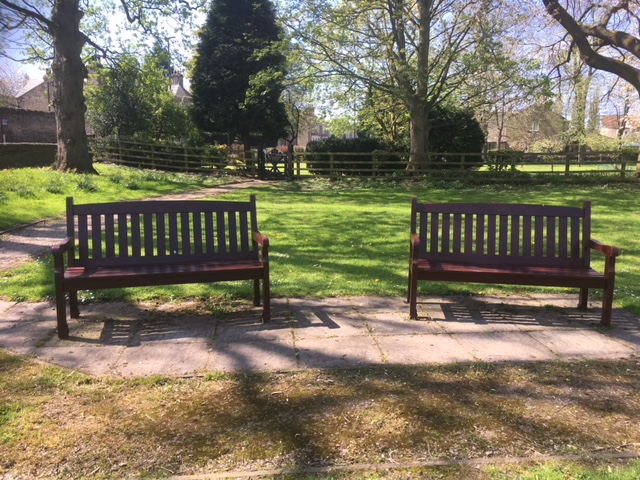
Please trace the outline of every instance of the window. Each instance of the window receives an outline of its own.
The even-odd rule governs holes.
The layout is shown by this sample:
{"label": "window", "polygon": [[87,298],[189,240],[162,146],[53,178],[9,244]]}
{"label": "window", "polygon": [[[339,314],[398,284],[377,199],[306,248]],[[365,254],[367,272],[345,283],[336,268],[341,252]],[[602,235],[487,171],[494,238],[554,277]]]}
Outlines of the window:
{"label": "window", "polygon": [[540,124],[538,120],[533,120],[530,125],[529,131],[532,132],[538,132],[540,129]]}

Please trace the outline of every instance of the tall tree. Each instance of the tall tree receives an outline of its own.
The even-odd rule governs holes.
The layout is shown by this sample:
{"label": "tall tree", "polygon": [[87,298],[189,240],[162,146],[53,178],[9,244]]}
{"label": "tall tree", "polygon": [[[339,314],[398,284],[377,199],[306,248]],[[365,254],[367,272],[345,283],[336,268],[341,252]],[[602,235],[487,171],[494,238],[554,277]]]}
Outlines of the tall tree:
{"label": "tall tree", "polygon": [[286,58],[282,50],[281,27],[277,24],[274,6],[269,0],[213,0],[205,24],[200,33],[200,39],[195,58],[191,87],[193,98],[193,110],[196,123],[204,132],[226,132],[232,140],[238,138],[247,151],[251,146],[251,135],[258,134],[268,139],[275,140],[286,135],[287,115],[281,96],[284,89]]}
{"label": "tall tree", "polygon": [[[103,55],[109,53],[96,42],[82,25],[86,9],[92,15],[115,11],[115,6],[108,0],[75,0],[0,0],[2,26],[3,30],[31,30],[39,38],[44,39],[53,53],[51,67],[54,88],[53,99],[56,121],[58,146],[56,160],[57,170],[70,170],[95,173],[92,157],[89,151],[85,125],[85,114],[86,108],[83,90],[87,71],[82,52],[88,45]],[[135,24],[150,34],[154,32],[159,19],[175,13],[186,19],[192,11],[188,2],[177,0],[114,0],[129,23]],[[104,29],[107,25],[100,20],[98,24]]]}
{"label": "tall tree", "polygon": [[499,20],[511,14],[501,1],[493,0],[417,0],[343,0],[335,2],[316,2],[312,0],[301,0],[303,4],[298,17],[287,22],[297,45],[306,50],[302,57],[308,59],[309,69],[322,78],[334,76],[344,78],[345,89],[358,90],[364,94],[372,89],[402,102],[409,114],[411,153],[410,169],[420,170],[428,167],[428,136],[434,120],[433,115],[437,108],[454,100],[470,106],[486,99],[485,91],[497,86],[490,82],[477,83],[475,88],[466,88],[472,80],[482,73],[495,68],[496,61],[505,57],[496,54],[499,44],[495,41],[503,32],[506,22]]}

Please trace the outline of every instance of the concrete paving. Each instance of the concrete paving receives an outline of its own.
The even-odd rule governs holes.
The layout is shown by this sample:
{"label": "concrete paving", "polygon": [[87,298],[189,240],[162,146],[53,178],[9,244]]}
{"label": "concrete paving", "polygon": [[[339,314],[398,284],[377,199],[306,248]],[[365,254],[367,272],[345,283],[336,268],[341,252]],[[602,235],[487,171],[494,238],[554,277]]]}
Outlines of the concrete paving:
{"label": "concrete paving", "polygon": [[71,339],[58,340],[55,329],[55,306],[51,303],[13,303],[0,301],[0,348],[67,368],[95,375],[112,375],[125,377],[158,375],[181,376],[201,375],[212,372],[286,371],[310,368],[352,367],[375,365],[483,362],[568,361],[582,359],[623,359],[640,355],[640,320],[625,310],[614,310],[611,330],[604,330],[597,327],[600,312],[596,303],[586,312],[575,309],[577,297],[536,295],[531,297],[423,297],[418,304],[420,320],[408,320],[408,308],[401,298],[363,297],[323,299],[273,299],[271,323],[260,323],[260,307],[218,316],[205,313],[197,305],[160,306],[113,303],[81,306],[81,319],[70,321]]}

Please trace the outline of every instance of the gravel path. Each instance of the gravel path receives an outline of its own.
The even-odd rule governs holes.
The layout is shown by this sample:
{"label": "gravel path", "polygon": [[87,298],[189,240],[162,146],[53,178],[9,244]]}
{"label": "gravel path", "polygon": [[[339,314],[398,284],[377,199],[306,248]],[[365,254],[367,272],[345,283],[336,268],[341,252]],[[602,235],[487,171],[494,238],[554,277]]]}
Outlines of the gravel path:
{"label": "gravel path", "polygon": [[[65,238],[65,218],[59,218],[43,220],[21,227],[0,234],[0,272],[11,270],[22,264],[33,260],[34,256],[50,251],[51,247]],[[237,190],[262,185],[266,183],[258,180],[251,180],[242,182],[163,196],[152,198],[167,200],[192,200],[206,198],[231,192]]]}

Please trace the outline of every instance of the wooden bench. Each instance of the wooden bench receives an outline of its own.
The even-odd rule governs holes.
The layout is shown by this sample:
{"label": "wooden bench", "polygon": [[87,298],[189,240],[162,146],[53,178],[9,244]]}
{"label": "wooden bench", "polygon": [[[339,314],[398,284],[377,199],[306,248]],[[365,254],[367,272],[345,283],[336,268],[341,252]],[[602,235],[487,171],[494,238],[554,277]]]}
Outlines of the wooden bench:
{"label": "wooden bench", "polygon": [[[587,309],[588,289],[595,288],[604,290],[601,325],[610,327],[615,275],[615,258],[620,254],[617,247],[605,245],[591,238],[591,204],[586,200],[581,208],[574,207],[513,204],[449,203],[420,203],[415,196],[412,202],[408,304],[411,318],[417,319],[418,280],[565,287],[580,288],[578,308]],[[590,254],[593,250],[604,255],[604,274],[590,268]]]}
{"label": "wooden bench", "polygon": [[67,238],[59,245],[53,247],[58,337],[68,339],[69,331],[66,316],[65,292],[68,293],[71,318],[79,318],[77,290],[91,290],[127,287],[243,280],[254,280],[254,305],[260,305],[260,280],[263,284],[263,320],[268,321],[270,316],[269,261],[268,255],[269,239],[258,231],[255,194],[246,202],[216,201],[134,201],[75,205],[72,198],[67,198]]}

